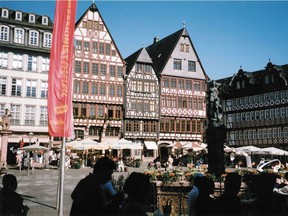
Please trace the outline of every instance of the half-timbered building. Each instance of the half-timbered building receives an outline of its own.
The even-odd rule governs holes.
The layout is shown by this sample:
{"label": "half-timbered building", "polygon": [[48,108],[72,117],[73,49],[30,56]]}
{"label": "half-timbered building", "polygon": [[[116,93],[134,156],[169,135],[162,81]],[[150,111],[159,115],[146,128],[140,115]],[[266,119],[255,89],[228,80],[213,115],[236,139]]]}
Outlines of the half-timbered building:
{"label": "half-timbered building", "polygon": [[151,58],[157,72],[161,78],[161,87],[160,122],[158,144],[160,148],[161,154],[165,154],[166,148],[161,148],[170,145],[174,145],[179,142],[182,145],[191,142],[203,142],[203,127],[206,117],[206,109],[205,105],[207,77],[198,55],[186,28],[184,28],[160,40],[156,38],[154,39],[154,43],[146,48]]}
{"label": "half-timbered building", "polygon": [[221,84],[220,95],[223,105],[225,124],[227,128],[227,144],[234,147],[252,145],[260,147],[279,147],[283,149],[287,149],[288,137],[288,87],[288,65],[275,65],[269,61],[264,70],[262,70],[251,72],[244,71],[242,68],[235,74],[233,76],[218,80],[216,81]]}
{"label": "half-timbered building", "polygon": [[144,148],[144,155],[147,156],[155,157],[158,149],[156,143],[158,139],[159,131],[160,107],[159,99],[160,97],[160,78],[158,74],[155,70],[151,59],[145,48],[142,48],[124,60],[127,64],[125,80],[125,98],[124,128],[124,137],[141,143]]}
{"label": "half-timbered building", "polygon": [[75,34],[74,36],[75,40],[74,75],[74,90],[73,105],[74,125],[77,138],[89,137],[103,142],[108,137],[118,137],[121,133],[123,110],[123,91],[124,83],[123,75],[125,72],[124,61],[105,23],[95,3],[92,4],[79,19],[76,23]]}

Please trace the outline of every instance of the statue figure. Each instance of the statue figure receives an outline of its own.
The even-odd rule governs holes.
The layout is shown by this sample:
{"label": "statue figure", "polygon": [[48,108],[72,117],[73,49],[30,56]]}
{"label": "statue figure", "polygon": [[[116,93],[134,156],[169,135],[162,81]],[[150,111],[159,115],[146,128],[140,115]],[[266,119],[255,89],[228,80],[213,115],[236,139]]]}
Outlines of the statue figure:
{"label": "statue figure", "polygon": [[5,114],[1,117],[0,124],[2,126],[2,130],[9,130],[11,124],[10,123],[10,117],[11,115],[9,110],[7,109],[5,109]]}
{"label": "statue figure", "polygon": [[219,97],[218,96],[219,91],[218,90],[218,86],[221,85],[214,80],[209,83],[208,100],[208,115],[209,121],[213,123],[215,126],[224,124],[222,122],[223,112]]}
{"label": "statue figure", "polygon": [[226,127],[225,127],[222,119],[223,117],[223,111],[222,106],[220,100],[218,96],[219,93],[218,88],[221,85],[214,80],[208,84],[209,89],[207,93],[207,115],[209,122],[208,127],[206,130],[206,138],[208,145],[208,172],[213,173],[218,177],[225,172],[224,163],[224,143],[226,139]]}

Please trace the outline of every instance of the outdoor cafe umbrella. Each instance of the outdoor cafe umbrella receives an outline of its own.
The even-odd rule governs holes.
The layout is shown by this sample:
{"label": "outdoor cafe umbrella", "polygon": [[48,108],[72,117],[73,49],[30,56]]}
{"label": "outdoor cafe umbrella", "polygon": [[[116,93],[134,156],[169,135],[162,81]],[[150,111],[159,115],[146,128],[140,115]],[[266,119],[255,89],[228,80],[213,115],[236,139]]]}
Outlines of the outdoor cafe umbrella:
{"label": "outdoor cafe umbrella", "polygon": [[37,144],[33,144],[33,145],[26,146],[18,149],[21,150],[28,151],[43,150],[48,150],[49,148],[42,146],[41,146]]}
{"label": "outdoor cafe umbrella", "polygon": [[286,155],[287,157],[288,153],[288,152],[284,150],[278,148],[272,147],[268,147],[261,149],[265,152],[266,152],[271,155]]}
{"label": "outdoor cafe umbrella", "polygon": [[182,145],[185,150],[192,150],[196,152],[196,151],[200,151],[204,149],[205,149],[204,144],[203,146],[199,144],[196,142],[187,142],[189,143],[184,143],[186,144]]}

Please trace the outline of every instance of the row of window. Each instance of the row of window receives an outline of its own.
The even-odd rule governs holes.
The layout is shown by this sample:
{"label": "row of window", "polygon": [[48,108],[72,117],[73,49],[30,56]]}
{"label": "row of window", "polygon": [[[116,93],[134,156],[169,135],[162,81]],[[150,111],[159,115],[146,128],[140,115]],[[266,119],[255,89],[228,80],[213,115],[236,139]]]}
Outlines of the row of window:
{"label": "row of window", "polygon": [[[239,113],[231,114],[228,115],[228,121],[231,119],[231,115],[232,116],[232,120],[234,123],[246,121],[263,120],[273,119],[288,118],[288,107],[280,107],[282,108],[267,109],[263,110],[259,110],[248,112]],[[229,125],[229,122],[227,122],[228,123]]]}
{"label": "row of window", "polygon": [[86,20],[88,21],[83,21],[82,23],[82,27],[84,28],[97,30],[104,31],[104,27],[103,23],[98,21],[92,20]]}
{"label": "row of window", "polygon": [[[118,127],[107,127],[105,132],[105,136],[118,136],[120,131],[120,128]],[[89,135],[92,136],[100,136],[103,130],[103,127],[90,126],[89,129]],[[83,134],[83,140],[84,138],[84,132]],[[76,137],[80,137],[82,136],[78,136]]]}
{"label": "row of window", "polygon": [[[12,104],[10,106],[10,112],[11,114],[10,121],[12,125],[34,125],[47,126],[48,124],[48,110],[46,106],[42,106],[38,107],[29,105],[22,105],[24,106]],[[5,104],[0,104],[0,116],[4,115],[5,111]],[[23,123],[21,119],[22,119],[21,112],[23,116]],[[37,118],[38,120],[40,122],[37,122]],[[24,110],[24,112],[21,111]],[[39,118],[36,117],[40,116],[39,117]]]}
{"label": "row of window", "polygon": [[52,38],[52,33],[48,32],[40,33],[39,31],[30,29],[28,30],[23,29],[25,28],[18,28],[18,27],[13,29],[6,25],[0,25],[0,39],[1,41],[12,42],[19,44],[23,44],[28,45],[47,48],[51,48]]}
{"label": "row of window", "polygon": [[[1,18],[6,18],[8,19],[12,17],[9,17],[9,10],[4,8],[2,8]],[[23,13],[20,11],[15,11],[15,20],[20,21],[22,21],[23,17]],[[35,23],[36,21],[36,15],[34,14],[29,14],[28,18],[28,22],[31,23]],[[42,16],[41,19],[41,24],[44,25],[48,25],[48,17],[46,16]]]}
{"label": "row of window", "polygon": [[141,100],[136,100],[132,99],[130,103],[127,103],[127,109],[130,110],[138,112],[153,112],[158,111],[156,104],[157,104],[156,101],[152,100],[145,100],[147,99]]}
{"label": "row of window", "polygon": [[116,56],[116,50],[111,48],[111,43],[100,42],[96,41],[91,41],[93,42],[88,41],[76,40],[75,43],[75,49],[78,50],[90,52],[91,51],[92,53],[106,55]]}
{"label": "row of window", "polygon": [[288,98],[288,90],[283,90],[279,91],[272,92],[256,95],[238,98],[232,99],[227,100],[226,104],[227,108],[232,107],[230,106],[252,104],[262,102],[268,102],[274,101],[274,102],[279,100],[286,99]]}
{"label": "row of window", "polygon": [[175,88],[182,89],[197,91],[206,91],[206,82],[204,81],[199,81],[188,79],[184,79],[170,78],[164,77],[162,83],[162,87],[166,88],[170,88],[177,89]]}
{"label": "row of window", "polygon": [[108,67],[107,64],[101,63],[100,64],[95,62],[75,61],[75,72],[77,73],[90,74],[96,76],[107,76],[108,69],[109,71],[109,76],[111,77],[115,77],[122,78],[123,76],[123,67],[121,66],[111,65],[111,63]]}
{"label": "row of window", "polygon": [[152,72],[152,65],[148,64],[138,63],[136,63],[136,72],[139,73],[146,73],[151,74]]}
{"label": "row of window", "polygon": [[173,108],[183,108],[200,110],[204,110],[204,98],[197,98],[185,97],[177,96],[179,97],[167,96],[162,96],[162,107]]}
{"label": "row of window", "polygon": [[154,93],[158,92],[157,83],[145,80],[132,80],[132,78],[130,84],[129,82],[129,86],[131,90],[132,91],[137,92]]}
{"label": "row of window", "polygon": [[[48,92],[48,83],[49,82],[45,81],[26,79],[18,79],[12,78],[12,79],[4,77],[0,77],[0,95],[5,96],[17,96],[21,97],[21,96],[25,95],[25,97],[39,98],[43,98],[43,99],[47,98]],[[11,89],[8,89],[8,86],[11,87]],[[8,81],[10,84],[8,85]]]}
{"label": "row of window", "polygon": [[106,108],[106,106],[102,104],[83,104],[73,103],[73,116],[74,114],[75,118],[82,117],[87,118],[85,117],[95,118],[102,118],[106,117],[111,118],[116,118],[120,119],[122,116],[122,107],[120,106],[108,106],[108,108]]}
{"label": "row of window", "polygon": [[[125,121],[125,128],[126,132],[142,132],[140,131],[147,132],[157,132],[157,122],[153,121],[145,121],[141,122],[143,123],[142,125],[140,121]],[[142,127],[142,131],[141,129]]]}
{"label": "row of window", "polygon": [[250,130],[236,131],[232,132],[232,134],[234,133],[235,140],[239,140],[256,139],[262,139],[281,138],[287,138],[288,136],[288,127],[282,127],[284,128],[278,127],[276,128],[272,128],[256,129]]}
{"label": "row of window", "polygon": [[183,132],[188,133],[186,132],[196,133],[200,133],[202,132],[203,122],[198,120],[193,120],[189,119],[187,120],[183,119],[179,120],[172,119],[166,118],[168,119],[161,119],[160,124],[160,132]]}
{"label": "row of window", "polygon": [[123,95],[123,85],[119,85],[111,84],[108,85],[104,83],[89,82],[85,81],[82,82],[78,81],[74,81],[74,93],[83,94],[95,95],[106,96],[107,94],[112,97],[118,96],[116,97],[122,97]]}
{"label": "row of window", "polygon": [[48,58],[37,56],[39,57],[28,55],[24,55],[8,53],[0,52],[0,68],[4,68],[18,70],[28,71],[39,72],[48,73],[50,64],[50,59]]}

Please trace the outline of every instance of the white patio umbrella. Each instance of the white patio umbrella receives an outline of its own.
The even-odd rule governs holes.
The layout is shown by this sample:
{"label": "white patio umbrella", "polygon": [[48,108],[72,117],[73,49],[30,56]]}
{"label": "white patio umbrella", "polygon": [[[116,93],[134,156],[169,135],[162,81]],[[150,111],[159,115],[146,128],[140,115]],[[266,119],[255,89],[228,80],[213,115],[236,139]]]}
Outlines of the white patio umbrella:
{"label": "white patio umbrella", "polygon": [[276,155],[287,155],[288,157],[288,151],[283,150],[278,148],[272,147],[267,147],[262,149],[263,151],[269,153],[267,154]]}
{"label": "white patio umbrella", "polygon": [[182,145],[183,149],[187,150],[192,149],[196,152],[196,151],[200,151],[206,148],[204,145],[201,145],[196,142],[189,142],[187,143],[186,143]]}
{"label": "white patio umbrella", "polygon": [[33,144],[33,145],[26,146],[18,149],[26,151],[44,150],[48,150],[49,148],[42,146],[41,146],[37,144]]}
{"label": "white patio umbrella", "polygon": [[116,142],[112,143],[111,148],[114,149],[141,149],[144,148],[140,145],[142,144],[137,143],[133,143],[132,141],[124,139],[121,139]]}
{"label": "white patio umbrella", "polygon": [[253,146],[244,146],[240,147],[234,148],[236,152],[236,153],[240,151],[240,152],[242,151],[249,154],[265,154],[265,151],[264,153],[263,149]]}

